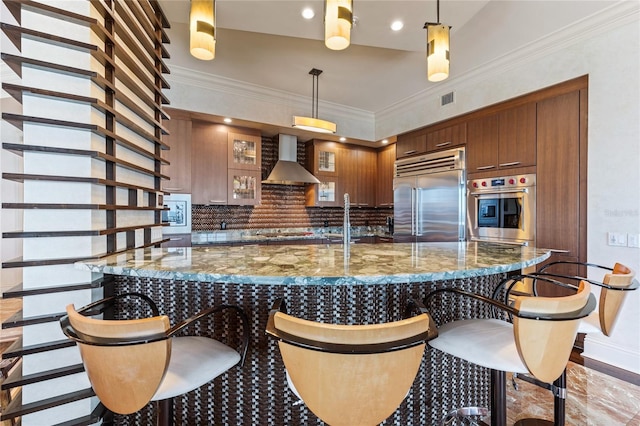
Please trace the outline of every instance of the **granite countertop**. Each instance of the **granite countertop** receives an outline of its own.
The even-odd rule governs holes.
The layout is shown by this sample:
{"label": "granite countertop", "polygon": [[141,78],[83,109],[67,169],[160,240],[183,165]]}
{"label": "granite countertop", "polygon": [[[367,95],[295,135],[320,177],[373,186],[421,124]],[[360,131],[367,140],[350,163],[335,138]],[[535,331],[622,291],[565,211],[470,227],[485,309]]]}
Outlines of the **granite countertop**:
{"label": "granite countertop", "polygon": [[[198,231],[191,232],[191,237],[192,245],[211,245],[233,243],[258,243],[272,241],[303,240],[326,239],[337,241],[343,238],[342,227],[327,227],[325,228],[292,228],[258,229],[224,230]],[[385,227],[375,226],[353,226],[351,230],[352,239],[356,238],[381,236],[382,237],[391,237]]]}
{"label": "granite countertop", "polygon": [[483,242],[411,243],[350,244],[349,255],[345,256],[343,245],[252,245],[228,247],[221,246],[135,249],[97,260],[89,260],[76,263],[77,268],[98,273],[191,281],[229,282],[247,284],[325,285],[358,284],[384,284],[446,280],[494,274],[516,270],[540,263],[550,256],[550,250],[536,248]]}

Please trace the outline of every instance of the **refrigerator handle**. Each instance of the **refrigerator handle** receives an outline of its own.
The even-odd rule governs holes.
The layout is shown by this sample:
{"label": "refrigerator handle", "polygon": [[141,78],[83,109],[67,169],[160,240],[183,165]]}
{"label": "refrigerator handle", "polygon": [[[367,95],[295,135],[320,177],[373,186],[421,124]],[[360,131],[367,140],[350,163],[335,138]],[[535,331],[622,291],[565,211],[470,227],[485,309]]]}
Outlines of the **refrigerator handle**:
{"label": "refrigerator handle", "polygon": [[416,188],[412,188],[411,191],[411,235],[415,236],[416,234],[416,219],[417,215],[416,208],[416,196],[417,196],[416,192],[417,192]]}
{"label": "refrigerator handle", "polygon": [[414,199],[415,207],[413,211],[413,219],[415,223],[414,230],[413,228],[412,234],[415,236],[421,236],[422,224],[422,218],[421,207],[422,203],[421,198],[421,188],[414,188]]}

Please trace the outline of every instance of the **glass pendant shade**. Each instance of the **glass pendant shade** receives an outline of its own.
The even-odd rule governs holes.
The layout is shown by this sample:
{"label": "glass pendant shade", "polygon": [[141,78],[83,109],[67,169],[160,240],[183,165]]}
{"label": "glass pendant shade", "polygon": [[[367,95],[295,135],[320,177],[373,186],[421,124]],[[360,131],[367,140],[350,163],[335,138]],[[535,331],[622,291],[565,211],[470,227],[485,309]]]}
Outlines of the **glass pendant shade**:
{"label": "glass pendant shade", "polygon": [[310,117],[298,116],[294,116],[293,127],[299,129],[321,133],[335,133],[337,129],[336,124],[332,122]]}
{"label": "glass pendant shade", "polygon": [[190,19],[190,53],[198,59],[205,60],[212,60],[215,56],[215,0],[191,0]]}
{"label": "glass pendant shade", "polygon": [[427,24],[427,72],[428,80],[435,82],[441,81],[447,78],[449,74],[449,67],[450,59],[449,54],[450,40],[449,34],[451,29],[447,26],[439,24]]}
{"label": "glass pendant shade", "polygon": [[350,35],[353,19],[353,15],[352,0],[326,0],[325,7],[325,44],[329,49],[336,50],[342,50],[348,47],[350,43]]}

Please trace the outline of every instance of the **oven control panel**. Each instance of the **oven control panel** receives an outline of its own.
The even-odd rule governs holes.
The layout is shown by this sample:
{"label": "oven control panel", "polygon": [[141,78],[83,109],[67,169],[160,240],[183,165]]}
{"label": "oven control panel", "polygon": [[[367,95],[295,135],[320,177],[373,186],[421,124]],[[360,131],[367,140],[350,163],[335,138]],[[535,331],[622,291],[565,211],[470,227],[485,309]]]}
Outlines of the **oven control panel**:
{"label": "oven control panel", "polygon": [[517,175],[492,178],[473,179],[468,182],[468,186],[470,190],[489,190],[494,192],[503,190],[535,186],[535,174],[526,174],[522,175]]}

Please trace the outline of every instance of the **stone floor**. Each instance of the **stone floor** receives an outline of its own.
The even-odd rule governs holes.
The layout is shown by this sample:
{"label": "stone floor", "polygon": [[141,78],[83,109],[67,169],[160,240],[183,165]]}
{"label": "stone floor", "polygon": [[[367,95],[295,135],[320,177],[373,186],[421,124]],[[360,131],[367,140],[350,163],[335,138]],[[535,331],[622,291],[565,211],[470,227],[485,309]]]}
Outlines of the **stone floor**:
{"label": "stone floor", "polygon": [[[574,363],[568,363],[567,376],[566,426],[640,426],[640,387],[624,381]],[[553,398],[551,392],[519,380],[519,391],[514,390],[511,384],[511,375],[508,374],[507,398],[508,408],[508,424],[512,424],[516,421],[523,418],[538,418],[553,420]]]}

